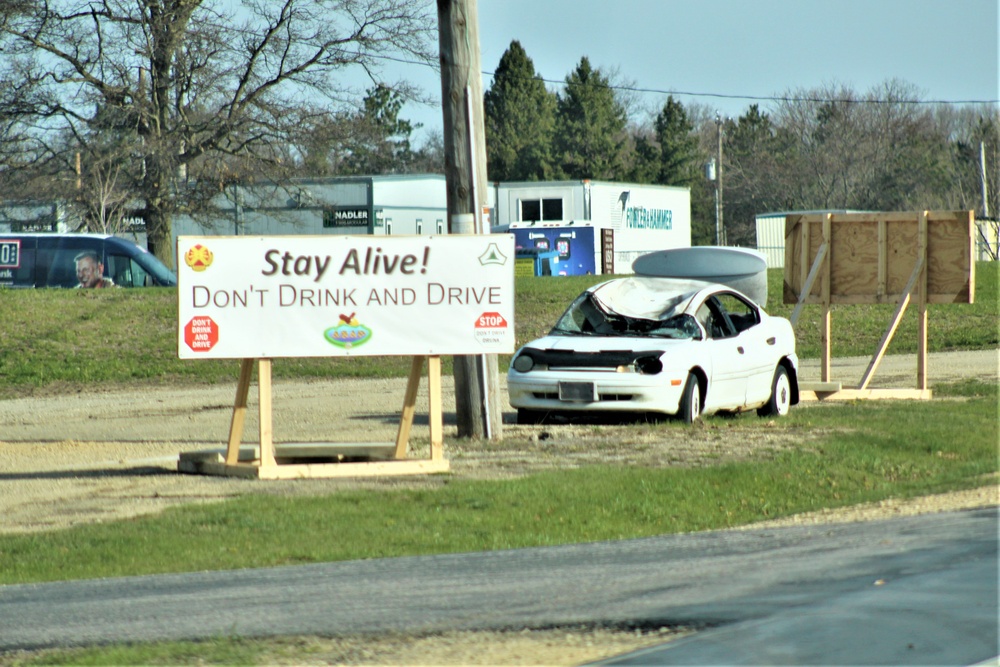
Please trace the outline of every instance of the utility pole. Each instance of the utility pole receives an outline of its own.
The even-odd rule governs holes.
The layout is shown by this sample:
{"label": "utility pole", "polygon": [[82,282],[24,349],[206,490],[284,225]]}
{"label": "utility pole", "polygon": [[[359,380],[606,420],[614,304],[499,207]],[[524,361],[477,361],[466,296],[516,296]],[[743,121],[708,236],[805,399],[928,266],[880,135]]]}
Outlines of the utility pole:
{"label": "utility pole", "polygon": [[716,244],[720,246],[726,245],[726,238],[723,217],[723,199],[722,195],[723,171],[723,133],[721,116],[716,114],[717,134],[717,159],[715,203],[716,209]]}
{"label": "utility pole", "polygon": [[989,218],[988,183],[986,163],[985,150],[985,142],[980,141],[980,171],[982,202],[982,213],[984,219]]}
{"label": "utility pole", "polygon": [[[489,233],[484,227],[482,211],[487,197],[485,137],[478,23],[477,0],[437,0],[442,91],[443,129],[449,232],[463,234]],[[454,371],[458,433],[460,437],[498,439],[502,438],[502,416],[496,355],[454,356]]]}

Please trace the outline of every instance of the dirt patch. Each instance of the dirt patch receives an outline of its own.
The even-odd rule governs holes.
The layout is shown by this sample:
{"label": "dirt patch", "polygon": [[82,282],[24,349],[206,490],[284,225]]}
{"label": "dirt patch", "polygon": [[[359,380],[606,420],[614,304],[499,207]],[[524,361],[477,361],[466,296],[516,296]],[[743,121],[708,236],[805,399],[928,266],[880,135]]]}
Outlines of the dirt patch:
{"label": "dirt patch", "polygon": [[[244,493],[313,494],[348,488],[385,488],[441,484],[439,477],[279,481],[252,481],[176,473],[176,459],[181,452],[222,449],[227,439],[235,394],[234,386],[150,388],[102,393],[78,393],[0,401],[0,475],[6,491],[0,495],[0,532],[30,532],[153,513],[171,505],[215,501]],[[453,380],[443,377],[445,457],[450,461],[452,477],[478,479],[509,477],[545,470],[607,463],[648,466],[697,466],[771,455],[786,448],[806,446],[821,434],[788,431],[750,416],[710,420],[691,429],[674,423],[521,426],[513,424],[514,411],[506,405],[503,440],[486,442],[456,438]],[[275,384],[273,399],[274,439],[279,442],[394,442],[405,390],[404,379],[355,379]],[[930,383],[960,378],[997,379],[998,351],[932,354],[929,366]],[[915,355],[884,358],[872,386],[905,386],[915,380]],[[426,456],[428,439],[426,391],[420,391],[410,449],[414,456]],[[867,367],[868,358],[834,359],[832,376],[848,384],[857,381]],[[252,387],[244,440],[255,441],[259,426],[255,409],[257,398]],[[805,361],[800,371],[804,380],[818,379],[818,361]]]}

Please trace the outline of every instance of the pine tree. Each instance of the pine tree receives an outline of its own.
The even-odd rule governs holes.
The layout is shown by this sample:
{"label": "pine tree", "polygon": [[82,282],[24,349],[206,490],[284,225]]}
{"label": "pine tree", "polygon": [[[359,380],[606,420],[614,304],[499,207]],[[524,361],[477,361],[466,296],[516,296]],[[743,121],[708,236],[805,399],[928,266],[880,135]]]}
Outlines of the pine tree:
{"label": "pine tree", "polygon": [[547,90],[541,78],[536,74],[533,63],[516,39],[504,53],[494,74],[493,83],[484,95],[484,107],[488,178],[496,181],[545,180],[554,177],[551,150],[555,120],[555,96]]}
{"label": "pine tree", "polygon": [[630,178],[638,182],[677,186],[691,186],[699,177],[702,158],[698,149],[698,140],[683,104],[669,96],[662,109],[655,119],[652,136],[636,136],[635,141],[635,156]]}
{"label": "pine tree", "polygon": [[669,96],[662,110],[655,120],[655,129],[660,151],[657,177],[656,182],[663,185],[690,186],[699,174],[698,138],[693,132],[693,127],[682,104]]}
{"label": "pine tree", "polygon": [[399,117],[403,104],[403,99],[400,93],[381,84],[367,91],[363,108],[352,121],[352,139],[345,146],[349,152],[338,173],[356,175],[406,173],[414,156],[410,142],[411,133],[419,127]]}
{"label": "pine tree", "polygon": [[625,129],[627,120],[624,106],[618,101],[607,77],[598,69],[593,69],[587,57],[583,57],[575,70],[566,77],[565,91],[557,97],[557,111],[555,145],[558,163],[566,177],[577,179],[590,178],[608,180],[621,179],[626,145]]}

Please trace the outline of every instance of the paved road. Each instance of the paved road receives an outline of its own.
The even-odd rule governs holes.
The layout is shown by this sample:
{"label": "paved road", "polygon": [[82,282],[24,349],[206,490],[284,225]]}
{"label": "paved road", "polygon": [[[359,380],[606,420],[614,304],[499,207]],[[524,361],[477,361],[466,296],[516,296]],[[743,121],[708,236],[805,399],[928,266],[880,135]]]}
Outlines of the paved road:
{"label": "paved road", "polygon": [[[66,646],[111,641],[198,638],[232,634],[254,636],[293,634],[486,629],[588,623],[635,623],[715,626],[714,632],[754,632],[753,626],[783,615],[790,620],[820,617],[827,646],[843,646],[832,662],[857,664],[848,650],[879,642],[910,646],[906,657],[931,656],[934,664],[972,664],[997,655],[997,509],[992,508],[865,523],[717,532],[549,548],[349,562],[290,567],[0,587],[0,649]],[[925,635],[919,619],[960,618],[961,623],[946,622],[938,635]],[[774,641],[792,645],[805,640],[793,626],[783,637],[773,631]],[[907,587],[917,591],[901,608],[895,592]],[[865,600],[865,617],[846,601]],[[960,567],[979,579],[965,582]],[[771,655],[766,662],[783,662]]]}

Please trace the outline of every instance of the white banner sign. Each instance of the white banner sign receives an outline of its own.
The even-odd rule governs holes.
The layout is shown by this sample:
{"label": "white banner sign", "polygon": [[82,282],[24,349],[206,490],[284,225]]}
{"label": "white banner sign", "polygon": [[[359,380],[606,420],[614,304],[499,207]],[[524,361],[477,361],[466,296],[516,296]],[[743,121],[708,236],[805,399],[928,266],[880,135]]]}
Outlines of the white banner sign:
{"label": "white banner sign", "polygon": [[514,349],[514,242],[512,234],[490,235],[394,236],[281,236],[259,237],[182,236],[178,238],[179,358],[257,358],[404,355],[449,355],[511,353]]}

